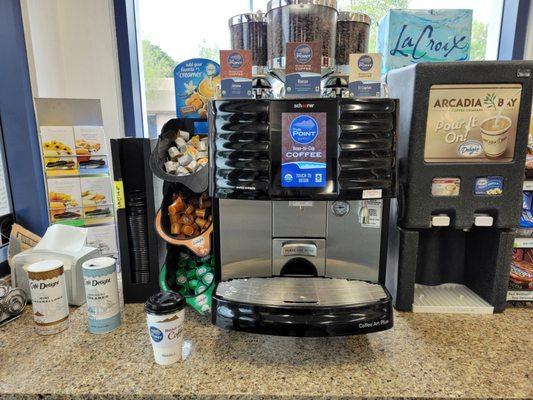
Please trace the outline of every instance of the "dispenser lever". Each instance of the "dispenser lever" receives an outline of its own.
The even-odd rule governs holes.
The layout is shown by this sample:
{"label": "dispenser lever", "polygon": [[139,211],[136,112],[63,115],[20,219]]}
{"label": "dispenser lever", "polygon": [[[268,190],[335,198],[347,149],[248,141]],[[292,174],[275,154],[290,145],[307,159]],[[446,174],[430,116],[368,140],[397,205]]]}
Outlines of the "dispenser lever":
{"label": "dispenser lever", "polygon": [[434,215],[432,216],[430,226],[435,227],[440,227],[449,226],[450,224],[450,218],[448,215],[444,214],[437,214],[439,215]]}
{"label": "dispenser lever", "polygon": [[493,217],[487,214],[475,214],[474,225],[480,227],[489,227],[493,226]]}

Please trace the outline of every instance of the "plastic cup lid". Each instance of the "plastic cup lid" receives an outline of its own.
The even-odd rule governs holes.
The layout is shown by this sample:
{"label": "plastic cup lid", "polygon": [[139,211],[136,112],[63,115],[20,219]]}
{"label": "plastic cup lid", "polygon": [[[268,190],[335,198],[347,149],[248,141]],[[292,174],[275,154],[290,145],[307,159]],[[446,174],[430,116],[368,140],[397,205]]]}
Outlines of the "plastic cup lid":
{"label": "plastic cup lid", "polygon": [[99,258],[94,258],[86,261],[82,264],[82,268],[87,269],[94,269],[92,270],[107,268],[111,266],[115,265],[116,261],[114,258],[108,257],[97,257]]}
{"label": "plastic cup lid", "polygon": [[38,262],[32,264],[27,267],[27,271],[35,273],[52,271],[63,266],[63,262],[59,260],[46,260]]}
{"label": "plastic cup lid", "polygon": [[180,310],[184,308],[186,304],[186,300],[181,294],[171,291],[164,292],[160,292],[153,295],[146,301],[144,307],[146,312],[152,314],[156,315],[160,315],[172,313]]}

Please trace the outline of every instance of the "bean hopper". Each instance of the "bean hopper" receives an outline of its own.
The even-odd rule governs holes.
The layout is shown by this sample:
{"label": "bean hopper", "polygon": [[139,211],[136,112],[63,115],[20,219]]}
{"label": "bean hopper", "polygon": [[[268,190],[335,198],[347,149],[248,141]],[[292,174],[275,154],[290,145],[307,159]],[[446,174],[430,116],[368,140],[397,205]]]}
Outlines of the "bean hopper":
{"label": "bean hopper", "polygon": [[515,228],[518,224],[532,96],[531,77],[533,66],[531,61],[497,62],[422,63],[389,72],[386,78],[391,95],[399,98],[401,103],[399,131],[399,196],[391,206],[390,241],[387,274],[387,286],[393,295],[395,307],[401,310],[428,312],[490,313],[504,311]]}

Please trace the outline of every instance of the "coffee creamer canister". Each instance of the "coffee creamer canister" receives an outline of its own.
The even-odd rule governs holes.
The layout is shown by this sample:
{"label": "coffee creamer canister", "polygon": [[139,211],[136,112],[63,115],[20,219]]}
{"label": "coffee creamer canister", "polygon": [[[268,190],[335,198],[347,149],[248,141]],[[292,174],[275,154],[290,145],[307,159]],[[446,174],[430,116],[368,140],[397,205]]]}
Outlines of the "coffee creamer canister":
{"label": "coffee creamer canister", "polygon": [[67,293],[63,263],[58,260],[46,260],[29,265],[27,269],[34,319],[36,326],[36,333],[43,335],[49,335],[61,332],[69,327],[69,311]]}
{"label": "coffee creamer canister", "polygon": [[115,259],[108,257],[99,257],[87,261],[82,264],[85,291],[87,303],[88,325],[89,332],[98,334],[107,333],[117,328],[121,323],[120,307]]}

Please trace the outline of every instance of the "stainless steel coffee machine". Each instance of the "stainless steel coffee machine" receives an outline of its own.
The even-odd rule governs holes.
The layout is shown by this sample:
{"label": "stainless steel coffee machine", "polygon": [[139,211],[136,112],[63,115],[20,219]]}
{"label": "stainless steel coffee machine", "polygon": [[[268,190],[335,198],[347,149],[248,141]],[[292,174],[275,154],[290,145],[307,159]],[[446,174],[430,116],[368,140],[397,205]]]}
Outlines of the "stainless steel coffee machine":
{"label": "stainless steel coffee machine", "polygon": [[217,326],[248,332],[295,336],[333,336],[374,332],[392,328],[391,297],[383,285],[384,281],[389,201],[396,193],[395,152],[396,100],[383,98],[339,99],[319,99],[239,100],[218,100],[211,102],[209,111],[210,143],[210,194],[214,199],[215,230],[214,239],[217,287],[213,293],[212,320]]}

